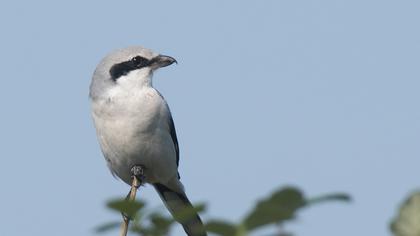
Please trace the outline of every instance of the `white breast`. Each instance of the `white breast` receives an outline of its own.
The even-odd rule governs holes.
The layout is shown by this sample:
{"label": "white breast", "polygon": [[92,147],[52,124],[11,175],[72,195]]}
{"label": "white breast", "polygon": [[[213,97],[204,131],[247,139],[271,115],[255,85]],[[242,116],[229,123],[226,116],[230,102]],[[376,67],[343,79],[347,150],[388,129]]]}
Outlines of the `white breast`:
{"label": "white breast", "polygon": [[95,125],[102,150],[111,170],[119,177],[127,183],[131,183],[130,169],[134,165],[142,165],[146,167],[146,181],[151,183],[155,182],[166,183],[177,174],[176,155],[175,148],[170,133],[168,120],[170,115],[168,107],[165,101],[155,89],[149,86],[134,87],[120,86],[116,86],[109,90],[108,95],[105,99],[96,100],[92,102],[92,112]]}

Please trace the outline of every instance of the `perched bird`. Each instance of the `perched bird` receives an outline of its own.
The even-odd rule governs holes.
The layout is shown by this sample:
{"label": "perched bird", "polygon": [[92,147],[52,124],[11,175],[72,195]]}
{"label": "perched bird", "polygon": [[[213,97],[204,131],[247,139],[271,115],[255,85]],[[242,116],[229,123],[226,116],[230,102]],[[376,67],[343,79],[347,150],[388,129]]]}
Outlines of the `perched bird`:
{"label": "perched bird", "polygon": [[[133,46],[112,52],[99,63],[93,75],[90,87],[90,96],[92,113],[97,135],[103,154],[112,173],[131,186],[131,167],[138,165],[144,167],[144,182],[152,184],[169,210],[175,218],[176,213],[192,205],[186,195],[178,173],[179,155],[179,148],[174,124],[169,107],[164,98],[152,85],[153,73],[160,68],[177,62],[174,58],[158,54],[140,46]],[[190,236],[206,236],[201,218],[197,214],[191,219],[181,222],[186,233]]]}

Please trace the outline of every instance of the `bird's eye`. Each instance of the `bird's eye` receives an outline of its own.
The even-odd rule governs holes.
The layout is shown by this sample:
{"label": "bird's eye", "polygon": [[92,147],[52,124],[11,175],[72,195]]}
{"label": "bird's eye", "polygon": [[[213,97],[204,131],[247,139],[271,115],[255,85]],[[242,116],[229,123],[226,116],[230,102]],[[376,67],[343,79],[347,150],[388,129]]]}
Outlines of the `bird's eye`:
{"label": "bird's eye", "polygon": [[135,56],[137,57],[133,57],[132,60],[133,62],[137,62],[141,61],[141,57],[139,56]]}
{"label": "bird's eye", "polygon": [[145,64],[147,61],[147,59],[140,56],[136,56],[131,59],[131,60],[134,64],[138,66],[141,65]]}

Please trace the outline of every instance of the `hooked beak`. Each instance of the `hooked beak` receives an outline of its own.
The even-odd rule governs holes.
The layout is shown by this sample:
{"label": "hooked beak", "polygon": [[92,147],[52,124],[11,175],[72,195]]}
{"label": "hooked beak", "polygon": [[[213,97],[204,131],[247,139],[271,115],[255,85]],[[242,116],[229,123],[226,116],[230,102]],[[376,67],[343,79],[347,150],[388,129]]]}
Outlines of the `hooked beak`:
{"label": "hooked beak", "polygon": [[177,63],[176,59],[175,59],[172,57],[163,55],[159,55],[155,57],[150,61],[150,68],[151,66],[152,70],[155,70],[159,68],[168,66],[174,63],[178,64]]}

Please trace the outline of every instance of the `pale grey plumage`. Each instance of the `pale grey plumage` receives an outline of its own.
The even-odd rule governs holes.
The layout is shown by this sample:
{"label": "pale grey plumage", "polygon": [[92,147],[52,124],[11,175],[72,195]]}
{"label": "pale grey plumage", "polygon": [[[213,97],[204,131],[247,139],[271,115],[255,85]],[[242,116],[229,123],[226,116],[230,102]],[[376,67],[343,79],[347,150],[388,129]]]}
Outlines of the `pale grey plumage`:
{"label": "pale grey plumage", "polygon": [[[157,54],[140,46],[134,46],[112,52],[99,63],[94,73],[90,88],[90,95],[92,107],[92,114],[102,151],[112,172],[126,183],[131,185],[131,168],[135,165],[141,165],[145,167],[145,182],[153,184],[168,208],[173,214],[183,208],[191,205],[186,196],[182,185],[179,179],[178,170],[179,152],[175,129],[170,111],[166,102],[159,92],[152,87],[152,80],[153,72],[159,68],[169,65],[177,61],[170,57]],[[197,215],[193,220],[183,223],[184,228],[188,235],[200,236],[205,235],[201,221]]]}
{"label": "pale grey plumage", "polygon": [[131,59],[135,56],[140,55],[148,59],[151,59],[159,55],[150,50],[140,46],[132,46],[125,48],[116,50],[110,53],[103,58],[97,66],[94,72],[90,89],[90,98],[94,99],[98,98],[105,93],[107,88],[113,86],[112,82],[113,81],[109,79],[110,77],[109,71],[113,64]]}

